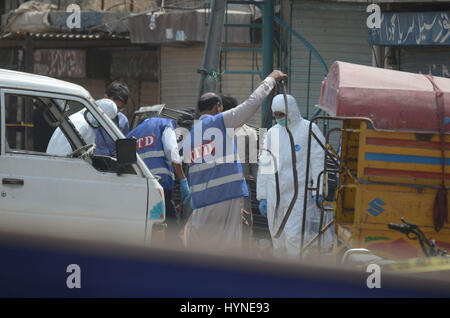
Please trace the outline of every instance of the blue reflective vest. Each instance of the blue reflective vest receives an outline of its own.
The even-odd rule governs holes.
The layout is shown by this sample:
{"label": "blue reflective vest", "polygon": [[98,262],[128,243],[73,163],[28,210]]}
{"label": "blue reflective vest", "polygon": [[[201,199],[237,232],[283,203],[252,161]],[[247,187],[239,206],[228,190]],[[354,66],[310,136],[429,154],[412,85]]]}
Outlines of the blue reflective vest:
{"label": "blue reflective vest", "polygon": [[197,121],[183,143],[183,155],[190,165],[189,170],[189,181],[192,198],[193,208],[198,209],[210,205],[236,198],[248,196],[248,189],[242,171],[242,167],[238,159],[234,138],[227,135],[222,113],[214,116],[206,116]]}
{"label": "blue reflective vest", "polygon": [[173,190],[174,186],[174,171],[170,162],[167,161],[164,154],[164,150],[162,140],[162,136],[164,131],[167,126],[171,126],[175,130],[175,122],[170,119],[154,117],[145,120],[128,134],[126,138],[133,137],[137,138],[137,151],[148,167],[153,175],[157,175],[161,177],[160,183],[163,188],[169,190]]}
{"label": "blue reflective vest", "polygon": [[[95,129],[95,138],[96,148],[94,154],[97,155],[103,155],[115,157],[116,155],[116,150],[115,143],[105,130],[102,128],[98,128],[100,129]],[[126,136],[129,132],[129,125],[127,117],[123,113],[119,112],[117,116],[112,120],[116,125],[122,132]]]}

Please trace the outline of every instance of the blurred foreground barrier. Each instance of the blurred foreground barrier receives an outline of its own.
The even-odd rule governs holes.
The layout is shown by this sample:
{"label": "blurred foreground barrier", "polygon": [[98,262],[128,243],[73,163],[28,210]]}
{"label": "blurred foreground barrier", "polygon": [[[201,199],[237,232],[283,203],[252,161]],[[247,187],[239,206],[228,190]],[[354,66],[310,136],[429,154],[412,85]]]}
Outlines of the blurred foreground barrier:
{"label": "blurred foreground barrier", "polygon": [[208,297],[223,298],[266,297],[287,298],[312,297],[450,297],[450,280],[444,281],[440,278],[427,279],[381,272],[381,288],[369,289],[367,282],[370,273],[339,268],[332,268],[295,263],[278,263],[273,260],[247,259],[231,256],[208,255],[197,253],[125,246],[120,247],[101,243],[68,241],[45,238],[23,237],[0,234],[0,297],[133,297],[166,298],[178,297],[189,298]]}

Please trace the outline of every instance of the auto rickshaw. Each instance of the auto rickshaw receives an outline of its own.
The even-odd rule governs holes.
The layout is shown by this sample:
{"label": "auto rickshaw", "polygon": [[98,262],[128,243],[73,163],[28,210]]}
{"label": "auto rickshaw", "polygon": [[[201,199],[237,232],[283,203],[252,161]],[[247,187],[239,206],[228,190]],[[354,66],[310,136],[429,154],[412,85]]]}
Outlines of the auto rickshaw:
{"label": "auto rickshaw", "polygon": [[[446,250],[450,250],[450,226],[448,222],[448,192],[450,175],[450,79],[346,63],[337,61],[331,67],[329,73],[322,83],[320,99],[317,106],[329,115],[319,116],[310,121],[341,122],[341,127],[324,131],[327,142],[323,147],[326,153],[323,187],[333,174],[337,177],[337,184],[334,191],[319,205],[321,209],[334,211],[334,220],[328,224],[320,224],[321,232],[328,230],[334,225],[335,236],[334,255],[341,255],[345,249],[365,248],[382,257],[394,260],[402,260],[424,256],[418,240],[410,240],[403,234],[388,228],[388,223],[399,223],[402,218],[419,226],[427,237],[434,239],[437,247]],[[340,133],[340,148],[335,150],[329,143],[330,135]],[[309,148],[312,142],[319,142],[312,132],[310,125]],[[302,252],[311,245],[312,241],[302,245]],[[318,191],[308,187],[305,191]],[[313,241],[321,238],[319,234]]]}

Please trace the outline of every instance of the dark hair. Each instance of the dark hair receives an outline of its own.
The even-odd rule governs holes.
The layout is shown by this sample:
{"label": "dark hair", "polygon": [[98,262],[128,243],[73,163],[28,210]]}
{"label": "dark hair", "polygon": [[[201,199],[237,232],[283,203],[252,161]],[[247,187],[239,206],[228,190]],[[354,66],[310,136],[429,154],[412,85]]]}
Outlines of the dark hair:
{"label": "dark hair", "polygon": [[222,104],[222,99],[217,94],[210,92],[203,94],[200,98],[197,105],[198,107],[199,112],[202,112],[212,110],[212,109],[218,102]]}
{"label": "dark hair", "polygon": [[238,103],[237,99],[231,96],[227,95],[221,95],[220,98],[221,96],[223,107],[223,111],[226,111],[235,108],[238,104]]}
{"label": "dark hair", "polygon": [[109,84],[106,90],[106,94],[110,99],[115,100],[119,100],[126,104],[128,100],[129,91],[128,87],[125,83],[118,81],[113,81],[113,82]]}

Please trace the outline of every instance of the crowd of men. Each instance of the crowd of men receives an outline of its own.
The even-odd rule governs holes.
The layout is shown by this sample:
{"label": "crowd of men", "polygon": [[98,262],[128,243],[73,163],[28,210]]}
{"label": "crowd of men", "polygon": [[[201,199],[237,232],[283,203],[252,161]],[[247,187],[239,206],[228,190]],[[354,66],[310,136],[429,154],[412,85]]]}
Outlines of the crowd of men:
{"label": "crowd of men", "polygon": [[[255,151],[257,147],[257,132],[245,124],[255,113],[277,84],[288,76],[275,69],[245,101],[238,105],[237,100],[229,96],[220,96],[211,92],[202,95],[198,101],[197,108],[199,115],[188,135],[184,138],[180,148],[177,141],[175,120],[158,117],[147,118],[130,131],[128,120],[122,111],[127,104],[129,93],[127,85],[116,81],[109,85],[103,98],[96,101],[127,138],[136,138],[137,151],[153,175],[159,176],[159,182],[164,189],[167,223],[170,230],[176,230],[177,236],[187,248],[239,251],[249,241],[252,222],[251,197],[248,182],[255,182],[260,214],[267,216],[273,247],[273,255],[277,257],[297,257],[300,252],[304,187],[307,182],[313,187],[322,188],[316,183],[324,162],[324,151],[316,142],[312,142],[309,181],[305,175],[309,121],[303,118],[294,97],[278,95],[273,98],[271,109],[277,123],[268,130],[258,156]],[[69,117],[86,142],[96,144],[95,154],[115,157],[116,153],[115,143],[93,118],[82,110]],[[316,205],[317,199],[308,192],[307,200],[308,218],[305,223],[305,233],[308,240],[318,233],[319,210]],[[48,153],[67,155],[72,149],[59,128],[53,133],[47,148]],[[191,208],[192,212],[186,222],[181,222],[173,198],[175,179],[179,180],[181,199],[179,206]],[[298,195],[281,235],[276,234],[294,195],[293,168],[297,170]],[[314,123],[313,132],[324,142],[324,138],[319,128]],[[330,245],[332,241],[332,231],[328,231],[324,244]],[[296,153],[296,166],[292,167],[292,151]],[[289,131],[293,134],[294,145],[290,145]],[[326,222],[333,216],[326,214]],[[183,162],[187,168],[187,175],[183,168]],[[319,192],[319,202],[323,192]]]}

